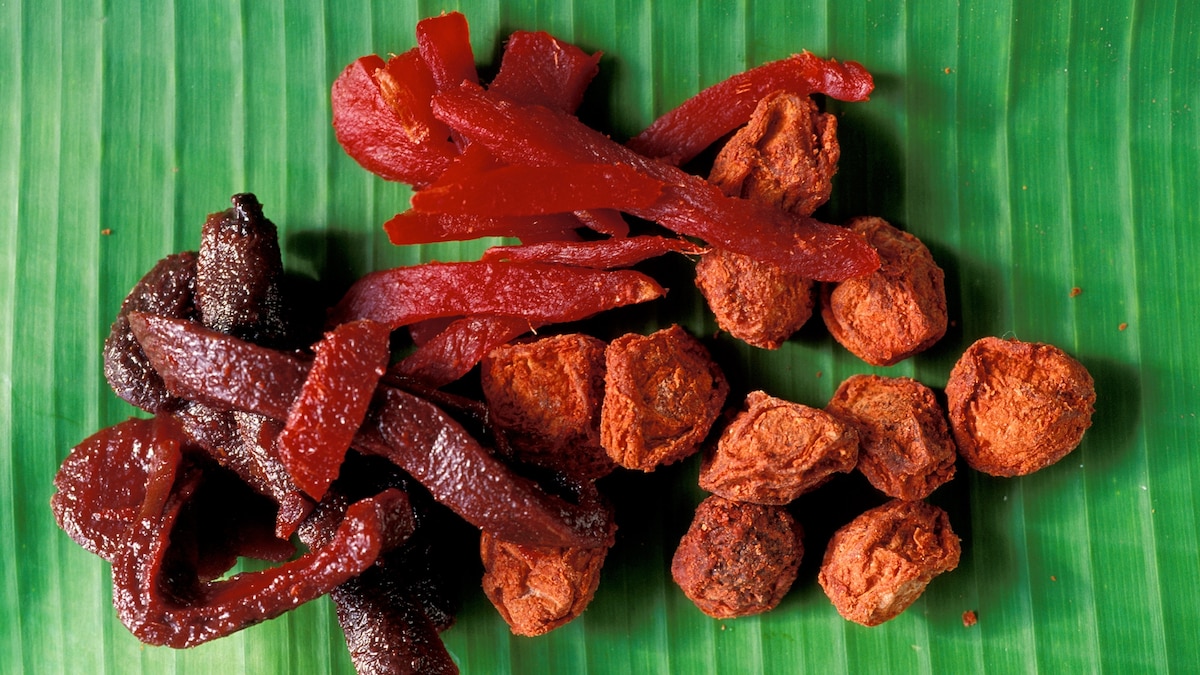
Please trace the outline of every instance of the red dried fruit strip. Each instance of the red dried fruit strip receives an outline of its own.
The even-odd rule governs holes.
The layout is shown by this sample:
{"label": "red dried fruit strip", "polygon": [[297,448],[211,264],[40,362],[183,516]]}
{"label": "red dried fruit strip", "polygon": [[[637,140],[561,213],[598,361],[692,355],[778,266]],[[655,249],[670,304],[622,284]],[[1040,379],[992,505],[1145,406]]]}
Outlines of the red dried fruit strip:
{"label": "red dried fruit strip", "polygon": [[346,68],[333,83],[331,94],[333,125],[337,139],[345,151],[367,170],[386,179],[421,186],[431,183],[443,172],[457,153],[454,143],[448,140],[450,131],[429,112],[429,101],[435,90],[434,78],[417,50],[413,49],[385,61],[374,55],[361,57]]}
{"label": "red dried fruit strip", "polygon": [[54,480],[56,493],[51,499],[51,507],[58,525],[80,546],[111,562],[118,554],[131,524],[144,515],[143,510],[159,511],[169,494],[185,437],[182,427],[168,415],[149,419],[133,418],[99,431],[75,446],[63,462]]}
{"label": "red dried fruit strip", "polygon": [[383,388],[374,432],[361,437],[363,450],[384,456],[416,478],[442,503],[472,524],[500,539],[529,546],[594,547],[606,545],[612,520],[610,511],[600,502],[600,495],[590,483],[579,486],[582,493],[577,504],[549,494],[532,480],[515,474],[488,452],[458,424],[430,402],[397,389]]}
{"label": "red dried fruit strip", "polygon": [[667,184],[663,194],[651,207],[629,211],[634,215],[655,221],[680,234],[694,237],[817,280],[834,281],[864,275],[878,268],[879,256],[861,235],[809,218],[796,217],[751,201],[724,195],[718,187],[665,163],[639,155],[580,122],[577,118],[539,106],[520,105],[477,88],[465,88],[437,95],[433,104],[435,113],[455,130],[488,148],[500,161],[537,166],[559,166],[588,161],[629,165]]}
{"label": "red dried fruit strip", "polygon": [[874,86],[873,77],[860,64],[850,61],[823,60],[807,51],[784,59],[770,62],[735,75],[702,91],[659,118],[643,131],[628,142],[628,146],[639,153],[676,165],[682,164],[693,158],[706,148],[747,121],[758,102],[772,92],[783,90],[805,96],[815,93],[821,93],[842,101],[866,101]]}
{"label": "red dried fruit strip", "polygon": [[414,194],[411,200],[413,209],[420,212],[496,217],[515,216],[533,216],[589,209],[614,209],[624,211],[649,207],[661,196],[663,182],[625,165],[582,163],[567,166],[537,167],[516,165],[494,168],[447,180],[444,176],[427,188]]}
{"label": "red dried fruit strip", "polygon": [[562,41],[545,32],[515,31],[506,41],[499,71],[488,87],[513,100],[546,106],[573,114],[582,101],[587,87],[599,71],[600,52],[589,55],[576,46]]}
{"label": "red dried fruit strip", "polygon": [[[576,505],[548,493],[531,480],[516,474],[489,453],[456,422],[429,401],[388,387],[377,388],[376,402],[354,444],[357,449],[388,458],[423,484],[435,498],[470,523],[508,541],[541,546],[602,546],[612,517],[591,486],[583,486],[584,495]],[[184,398],[206,400],[268,416],[284,417],[299,392],[309,365],[292,355],[258,347],[187,321],[132,314],[134,329],[151,362],[171,389]],[[261,374],[252,393],[240,385],[226,386],[223,378],[238,371]],[[194,355],[187,360],[176,358],[183,351]]]}
{"label": "red dried fruit strip", "polygon": [[359,278],[331,313],[331,322],[337,323],[361,319],[371,319],[393,328],[437,317],[489,314],[525,317],[529,322],[545,324],[579,320],[611,308],[648,301],[662,296],[666,291],[650,277],[631,270],[599,271],[538,263],[509,263],[465,262],[461,263],[433,263],[378,271]]}
{"label": "red dried fruit strip", "polygon": [[391,244],[402,245],[430,243],[444,241],[463,241],[486,237],[514,237],[524,241],[541,241],[577,238],[573,231],[581,225],[580,220],[571,214],[561,213],[535,217],[508,217],[492,218],[473,216],[421,213],[411,209],[393,217],[383,225]]}
{"label": "red dried fruit strip", "polygon": [[307,377],[290,411],[285,425],[277,440],[279,458],[298,487],[314,499],[320,500],[334,479],[370,404],[372,395],[390,357],[389,342],[390,330],[372,321],[358,321],[339,325],[315,346],[315,356]]}
{"label": "red dried fruit strip", "polygon": [[699,254],[704,252],[704,248],[684,239],[647,235],[637,237],[575,242],[549,242],[518,246],[495,246],[484,251],[481,261],[500,261],[543,262],[599,269],[611,269],[627,267],[670,252],[689,254]]}
{"label": "red dried fruit strip", "polygon": [[425,342],[415,351],[394,365],[389,374],[418,380],[427,386],[440,387],[457,380],[467,373],[495,347],[506,343],[535,328],[528,320],[520,317],[494,316],[472,316],[455,320]]}
{"label": "red dried fruit strip", "polygon": [[176,558],[169,558],[173,529],[181,510],[199,482],[198,472],[193,480],[185,476],[160,511],[143,516],[131,526],[126,542],[113,561],[114,603],[119,617],[129,630],[144,643],[182,648],[198,645],[276,616],[324,594],[367,569],[382,552],[411,535],[414,525],[405,493],[393,489],[352,505],[330,543],[276,568],[240,574],[223,581],[202,582]]}
{"label": "red dried fruit strip", "polygon": [[458,12],[450,12],[439,16],[427,18],[418,22],[415,29],[418,51],[430,70],[433,80],[439,89],[455,88],[464,81],[475,83],[479,81],[469,37],[469,27],[465,16]]}
{"label": "red dried fruit strip", "polygon": [[[280,352],[253,344],[203,327],[193,322],[135,312],[129,315],[131,328],[155,369],[163,379],[169,391],[178,396],[203,403],[219,410],[241,410],[253,412],[278,420],[286,420],[292,403],[302,387],[310,365],[298,358],[279,358]],[[290,392],[283,398],[278,392]]]}

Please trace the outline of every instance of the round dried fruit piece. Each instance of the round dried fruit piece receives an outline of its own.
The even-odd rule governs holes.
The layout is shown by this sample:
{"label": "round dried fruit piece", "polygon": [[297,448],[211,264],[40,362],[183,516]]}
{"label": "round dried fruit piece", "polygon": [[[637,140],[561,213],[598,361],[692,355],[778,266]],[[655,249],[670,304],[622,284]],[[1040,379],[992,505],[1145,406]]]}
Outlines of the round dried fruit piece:
{"label": "round dried fruit piece", "polygon": [[956,567],[961,553],[960,541],[951,528],[948,516],[942,509],[922,501],[893,500],[859,516],[836,532],[828,544],[817,580],[840,614],[848,620],[867,626],[876,626],[898,616],[919,597],[933,578]]}
{"label": "round dried fruit piece", "polygon": [[822,287],[822,318],[833,337],[851,352],[873,366],[889,366],[928,348],[944,335],[948,321],[943,269],[938,266],[923,243],[912,234],[899,230],[877,216],[853,219],[848,225],[849,229],[864,235],[880,254],[880,268],[869,275],[852,278],[835,285],[827,284]]}
{"label": "round dried fruit piece", "polygon": [[1094,381],[1084,366],[1055,346],[986,336],[972,344],[953,367],[946,388],[950,424],[960,453],[972,468],[995,476],[1017,476],[1027,474],[1055,463],[1078,446],[1085,431],[1090,427],[1095,403]]}
{"label": "round dried fruit piece", "polygon": [[607,546],[587,548],[575,547],[533,547],[502,541],[484,531],[480,540],[481,557],[484,568],[482,583],[483,590],[514,634],[525,636],[541,635],[569,622],[581,614],[593,598],[599,584],[601,570],[611,543]]}
{"label": "round dried fruit piece", "polygon": [[584,334],[565,334],[502,346],[493,350],[481,363],[481,381],[492,422],[506,432],[520,459],[541,466],[553,468],[577,477],[593,479],[609,474],[616,466],[600,444],[600,411],[604,388],[605,342]]}
{"label": "round dried fruit piece", "polygon": [[703,489],[730,499],[755,503],[783,505],[826,482],[835,473],[853,471],[858,455],[858,434],[853,426],[821,410],[771,396],[760,390],[747,395],[746,407],[724,431],[715,447],[706,452],[701,465],[699,484]]}
{"label": "round dried fruit piece", "polygon": [[713,494],[697,506],[693,521],[674,554],[671,570],[673,578],[690,600],[704,613],[715,618],[731,618],[765,612],[777,606],[795,581],[803,553],[801,527],[784,507],[737,502]]}
{"label": "round dried fruit piece", "polygon": [[679,461],[695,453],[719,414],[728,392],[728,384],[719,368],[701,343],[676,324],[650,335],[628,334],[613,340],[606,351],[606,386],[601,412],[601,444],[616,463],[627,468],[650,471],[658,466]]}
{"label": "round dried fruit piece", "polygon": [[873,486],[891,497],[912,500],[923,499],[955,475],[956,452],[944,413],[933,391],[921,383],[906,377],[891,378],[873,375],[855,375],[841,383],[825,410],[851,424],[858,430],[860,445],[857,467]]}

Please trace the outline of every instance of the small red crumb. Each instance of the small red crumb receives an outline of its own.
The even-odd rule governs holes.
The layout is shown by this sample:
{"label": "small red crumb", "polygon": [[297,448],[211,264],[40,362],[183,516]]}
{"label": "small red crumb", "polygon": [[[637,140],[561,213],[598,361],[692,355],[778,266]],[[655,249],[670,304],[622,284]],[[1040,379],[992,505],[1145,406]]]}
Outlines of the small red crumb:
{"label": "small red crumb", "polygon": [[1057,577],[1051,574],[1050,579],[1052,582],[1056,582],[1057,581]]}
{"label": "small red crumb", "polygon": [[950,67],[946,67],[943,72],[946,74],[950,74],[952,73],[952,69]]}
{"label": "small red crumb", "polygon": [[817,378],[821,378],[823,374],[823,371],[816,371],[815,377],[816,376]]}
{"label": "small red crumb", "polygon": [[964,627],[973,627],[978,621],[978,616],[976,611],[973,610],[963,611],[962,620]]}
{"label": "small red crumb", "polygon": [[107,236],[112,234],[112,230],[109,228],[103,228],[100,232],[101,235]]}
{"label": "small red crumb", "polygon": [[1127,323],[1123,322],[1118,325],[1118,329],[1119,331],[1123,331],[1127,329],[1128,325]]}
{"label": "small red crumb", "polygon": [[1082,289],[1077,286],[1072,287],[1069,293],[1069,297],[1073,298],[1078,296],[1082,293]]}

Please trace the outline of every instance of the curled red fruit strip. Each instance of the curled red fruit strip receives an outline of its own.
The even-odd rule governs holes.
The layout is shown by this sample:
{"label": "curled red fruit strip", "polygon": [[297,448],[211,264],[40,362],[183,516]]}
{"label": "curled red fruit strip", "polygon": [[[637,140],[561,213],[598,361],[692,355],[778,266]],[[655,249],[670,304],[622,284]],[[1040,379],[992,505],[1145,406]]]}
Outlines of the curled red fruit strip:
{"label": "curled red fruit strip", "polygon": [[534,328],[528,320],[520,317],[498,316],[470,316],[453,321],[436,335],[429,338],[412,353],[394,365],[389,372],[394,375],[417,380],[428,386],[440,387],[459,379],[473,368],[494,348],[510,341]]}
{"label": "curled red fruit strip", "polygon": [[415,527],[406,494],[394,489],[351,506],[331,542],[295,560],[268,570],[239,574],[225,581],[203,582],[180,560],[171,556],[172,532],[180,511],[194,490],[195,482],[185,480],[159,512],[141,518],[132,526],[126,542],[113,562],[114,604],[121,620],[134,635],[147,644],[184,648],[198,645],[276,616],[324,594],[367,569],[382,552],[406,539]]}
{"label": "curled red fruit strip", "polygon": [[418,51],[430,70],[433,79],[438,89],[446,89],[456,87],[464,81],[478,83],[478,76],[474,61],[474,57],[469,38],[469,27],[465,16],[457,11],[421,20],[416,24],[416,35]]}
{"label": "curled red fruit strip", "polygon": [[773,91],[783,90],[805,96],[818,92],[843,101],[866,101],[874,86],[872,75],[857,62],[820,59],[807,51],[787,58],[767,63],[735,75],[702,91],[659,118],[637,136],[629,140],[628,146],[641,154],[678,165],[693,158],[710,145],[738,127],[746,123],[758,102]]}
{"label": "curled red fruit strip", "polygon": [[576,505],[546,492],[532,480],[515,474],[487,451],[459,425],[433,404],[400,390],[384,388],[375,428],[379,437],[375,441],[370,434],[363,436],[363,450],[384,456],[422,483],[436,499],[471,524],[504,540],[532,546],[564,546],[596,547],[606,545],[611,524],[611,514],[590,485],[581,487],[592,489]]}
{"label": "curled red fruit strip", "polygon": [[543,105],[573,114],[582,101],[587,87],[599,71],[600,52],[589,55],[576,46],[562,41],[545,32],[515,31],[507,40],[498,73],[489,85],[490,89],[501,93],[508,98],[525,103]]}
{"label": "curled red fruit strip", "polygon": [[543,241],[576,238],[575,230],[583,224],[572,214],[560,213],[534,217],[485,217],[443,214],[423,213],[411,209],[397,215],[383,225],[391,243],[398,245],[420,244],[447,241],[463,241],[486,237],[514,237],[524,241]]}
{"label": "curled red fruit strip", "polygon": [[[291,405],[303,384],[310,366],[299,359],[278,359],[279,352],[226,336],[192,322],[134,312],[129,315],[132,330],[153,366],[173,394],[222,410],[246,410],[279,420],[287,419]],[[274,392],[291,391],[290,397],[282,399]],[[211,367],[214,363],[222,364],[218,370]]]}
{"label": "curled red fruit strip", "polygon": [[532,323],[555,323],[579,320],[611,308],[648,301],[664,295],[664,289],[650,277],[632,270],[599,271],[538,263],[505,263],[465,262],[461,263],[430,263],[375,272],[360,278],[333,310],[330,319],[333,324],[360,319],[370,319],[394,328],[436,317],[488,314],[524,317]]}
{"label": "curled red fruit strip", "polygon": [[130,526],[148,511],[161,509],[171,489],[185,436],[180,425],[169,416],[160,416],[150,419],[133,418],[93,434],[74,448],[62,464],[54,480],[57,492],[51,499],[51,507],[58,525],[80,546],[111,562],[119,552]]}
{"label": "curled red fruit strip", "polygon": [[345,151],[367,170],[386,179],[421,186],[429,184],[443,172],[458,151],[449,139],[449,131],[429,114],[429,97],[435,92],[433,79],[416,49],[394,57],[386,63],[376,55],[364,56],[348,66],[334,82],[331,92],[333,126],[337,139]]}
{"label": "curled red fruit strip", "polygon": [[434,112],[456,130],[485,146],[499,159],[508,163],[541,166],[561,166],[586,161],[626,164],[666,183],[663,196],[648,208],[631,210],[632,215],[655,221],[680,234],[697,238],[816,280],[835,281],[867,274],[879,267],[879,256],[863,236],[813,219],[796,217],[751,201],[724,195],[718,187],[668,164],[639,155],[580,122],[577,118],[539,106],[523,106],[476,88],[466,87],[434,97]]}
{"label": "curled red fruit strip", "polygon": [[[354,443],[357,449],[387,458],[423,484],[435,498],[469,522],[511,542],[545,546],[600,546],[606,538],[611,517],[591,485],[580,486],[584,496],[577,505],[545,492],[532,480],[519,476],[487,452],[457,423],[431,402],[389,387],[377,388],[376,401]],[[141,340],[153,365],[181,397],[214,400],[258,414],[286,416],[289,406],[301,390],[308,365],[293,355],[258,347],[187,321],[135,315],[135,329]],[[302,372],[300,377],[263,377],[253,395],[246,395],[241,386],[226,387],[221,379],[240,370],[269,372]],[[197,355],[184,363],[170,356],[186,349]],[[249,354],[256,362],[248,369],[239,360]]]}
{"label": "curled red fruit strip", "polygon": [[554,242],[517,246],[495,246],[484,251],[481,260],[486,261],[508,260],[513,261],[553,263],[599,269],[611,269],[627,267],[670,252],[689,254],[699,254],[704,252],[704,248],[684,239],[647,235],[637,237],[575,242]]}
{"label": "curled red fruit strip", "polygon": [[321,499],[338,472],[345,455],[366,413],[376,386],[388,363],[390,330],[381,325],[367,320],[339,325],[316,345],[314,361],[277,442],[279,457],[298,487],[315,499]]}
{"label": "curled red fruit strip", "polygon": [[518,165],[495,168],[453,181],[439,180],[429,187],[412,195],[412,206],[416,211],[462,215],[478,215],[494,217],[539,215],[580,210],[609,208],[624,211],[648,207],[656,201],[662,192],[663,183],[628,166],[615,164],[574,164],[569,166],[535,167]]}

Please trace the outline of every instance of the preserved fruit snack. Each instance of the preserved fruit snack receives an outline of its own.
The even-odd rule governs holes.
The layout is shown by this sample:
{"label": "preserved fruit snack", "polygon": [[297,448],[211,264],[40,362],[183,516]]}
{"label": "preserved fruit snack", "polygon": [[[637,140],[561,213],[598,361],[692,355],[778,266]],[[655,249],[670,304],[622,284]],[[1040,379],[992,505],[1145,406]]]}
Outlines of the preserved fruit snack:
{"label": "preserved fruit snack", "polygon": [[601,443],[612,459],[621,466],[648,472],[661,465],[676,462],[695,453],[719,414],[728,392],[726,379],[703,345],[679,326],[673,325],[647,336],[630,334],[613,339],[606,351],[606,383],[601,415]]}
{"label": "preserved fruit snack", "polygon": [[567,334],[499,347],[491,352],[482,363],[481,382],[492,423],[503,432],[519,460],[559,471],[578,478],[597,479],[617,468],[600,443],[600,413],[604,392],[606,343],[596,338],[580,334]]}
{"label": "preserved fruit snack", "polygon": [[1027,474],[1055,463],[1078,446],[1092,421],[1096,396],[1092,376],[1082,364],[1053,345],[985,337],[972,344],[954,365],[945,389],[951,427],[961,455],[972,468],[996,476],[1015,476]]}
{"label": "preserved fruit snack", "polygon": [[715,618],[730,618],[761,613],[776,607],[794,583],[803,554],[802,529],[786,509],[776,506],[737,502],[713,495],[701,502],[673,557],[671,567],[672,577],[691,601],[704,613]]}
{"label": "preserved fruit snack", "polygon": [[857,427],[860,444],[857,468],[874,487],[891,497],[909,500],[923,499],[955,475],[956,453],[944,412],[931,389],[911,378],[890,378],[872,375],[855,375],[841,383],[825,410]]}
{"label": "preserved fruit snack", "polygon": [[933,578],[958,566],[961,550],[959,539],[952,530],[946,511],[922,501],[893,500],[862,514],[838,530],[829,541],[817,579],[837,610],[844,618],[866,626],[875,626],[894,618],[910,606],[924,591]]}
{"label": "preserved fruit snack", "polygon": [[948,323],[944,274],[927,249],[915,236],[897,229],[881,218],[867,217],[853,220],[847,225],[851,230],[863,234],[879,253],[881,260],[880,268],[870,274],[823,287],[821,313],[829,332],[848,350],[871,365],[890,366],[928,348],[944,336]]}
{"label": "preserved fruit snack", "polygon": [[593,598],[599,584],[601,568],[611,545],[591,548],[567,547],[530,547],[503,541],[484,533],[479,542],[484,569],[482,588],[515,635],[537,636],[570,622],[584,611]]}
{"label": "preserved fruit snack", "polygon": [[853,426],[821,410],[773,397],[760,390],[747,395],[746,407],[723,432],[714,448],[706,452],[701,465],[699,487],[729,499],[764,504],[783,505],[823,484],[836,473],[853,471],[859,455],[859,436]]}

